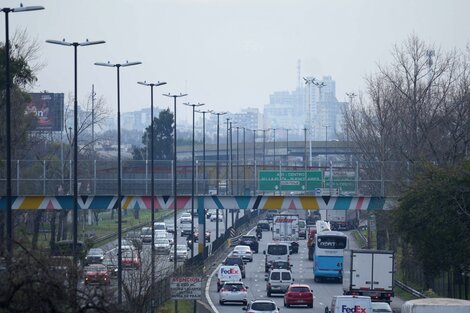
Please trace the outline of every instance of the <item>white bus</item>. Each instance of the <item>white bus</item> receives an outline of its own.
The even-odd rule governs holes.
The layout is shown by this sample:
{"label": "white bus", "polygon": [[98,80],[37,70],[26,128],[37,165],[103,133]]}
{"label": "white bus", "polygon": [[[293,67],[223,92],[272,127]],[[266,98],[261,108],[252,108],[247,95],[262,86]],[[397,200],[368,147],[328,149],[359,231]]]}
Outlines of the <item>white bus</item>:
{"label": "white bus", "polygon": [[348,248],[348,238],[344,233],[336,231],[330,231],[326,230],[326,231],[317,232],[315,239],[313,270],[315,282],[320,282],[324,278],[333,278],[342,281],[343,259],[343,251]]}

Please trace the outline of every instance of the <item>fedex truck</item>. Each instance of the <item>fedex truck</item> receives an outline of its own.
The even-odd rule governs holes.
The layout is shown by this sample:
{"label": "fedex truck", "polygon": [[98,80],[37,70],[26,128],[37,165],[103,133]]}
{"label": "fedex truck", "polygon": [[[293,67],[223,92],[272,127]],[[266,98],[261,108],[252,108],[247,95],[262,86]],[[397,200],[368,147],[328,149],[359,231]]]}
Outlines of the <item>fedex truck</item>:
{"label": "fedex truck", "polygon": [[294,241],[299,240],[299,214],[294,214],[283,213],[281,214],[277,214],[273,215],[272,238],[273,240],[284,241]]}

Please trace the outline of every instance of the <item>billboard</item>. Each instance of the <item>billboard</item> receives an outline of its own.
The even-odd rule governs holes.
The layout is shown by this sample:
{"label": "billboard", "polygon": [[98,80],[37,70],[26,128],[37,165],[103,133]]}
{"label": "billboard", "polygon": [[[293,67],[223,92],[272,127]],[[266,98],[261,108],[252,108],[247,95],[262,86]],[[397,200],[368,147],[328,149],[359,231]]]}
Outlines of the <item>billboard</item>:
{"label": "billboard", "polygon": [[64,116],[64,93],[30,93],[31,98],[31,102],[26,104],[26,114],[33,114],[37,117],[31,125],[30,130],[33,131],[61,131],[63,126]]}

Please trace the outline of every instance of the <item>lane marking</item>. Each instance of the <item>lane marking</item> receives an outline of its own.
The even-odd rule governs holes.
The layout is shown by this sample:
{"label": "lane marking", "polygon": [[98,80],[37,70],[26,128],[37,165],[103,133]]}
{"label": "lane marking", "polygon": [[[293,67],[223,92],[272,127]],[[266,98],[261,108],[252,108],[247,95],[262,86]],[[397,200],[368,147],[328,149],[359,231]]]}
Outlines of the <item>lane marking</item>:
{"label": "lane marking", "polygon": [[219,267],[218,265],[216,268],[209,277],[209,278],[206,284],[205,291],[205,295],[208,302],[210,306],[215,313],[219,313],[219,312],[212,301],[209,294],[209,290],[213,276],[218,272],[216,271],[220,268]]}

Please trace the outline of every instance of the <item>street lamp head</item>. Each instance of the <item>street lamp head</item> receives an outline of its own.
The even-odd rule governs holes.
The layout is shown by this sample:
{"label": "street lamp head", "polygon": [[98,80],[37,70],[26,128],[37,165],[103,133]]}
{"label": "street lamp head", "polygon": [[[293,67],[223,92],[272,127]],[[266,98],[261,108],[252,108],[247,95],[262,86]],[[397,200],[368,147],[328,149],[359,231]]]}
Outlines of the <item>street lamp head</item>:
{"label": "street lamp head", "polygon": [[113,67],[125,67],[142,64],[142,62],[130,62],[126,61],[126,63],[110,63],[110,61],[106,62],[108,63],[100,62],[95,62],[94,64],[98,66]]}
{"label": "street lamp head", "polygon": [[139,84],[146,86],[159,86],[167,84],[166,82],[162,82],[158,81],[155,83],[148,83],[145,81],[141,82],[136,82]]}
{"label": "street lamp head", "polygon": [[78,45],[83,46],[87,46],[100,44],[104,44],[106,42],[102,40],[96,41],[89,41],[87,38],[85,42],[78,43]]}
{"label": "street lamp head", "polygon": [[72,44],[73,43],[67,42],[65,40],[65,38],[60,41],[58,40],[46,40],[46,43],[56,44],[58,45],[71,46]]}
{"label": "street lamp head", "polygon": [[10,9],[8,8],[3,8],[2,11],[6,10],[4,9],[9,9],[9,11],[14,12],[24,12],[29,11],[42,10],[45,8],[42,6],[28,6],[24,7],[21,3],[20,6],[20,7]]}
{"label": "street lamp head", "polygon": [[177,94],[172,94],[169,93],[165,94],[161,94],[164,96],[177,98],[175,97],[184,97],[188,95],[189,94],[181,94],[183,93]]}
{"label": "street lamp head", "polygon": [[62,45],[67,46],[85,46],[101,44],[105,43],[106,42],[101,40],[99,41],[89,41],[87,38],[85,42],[77,43],[79,42],[67,42],[64,37],[61,41],[59,40],[46,40],[47,43]]}

